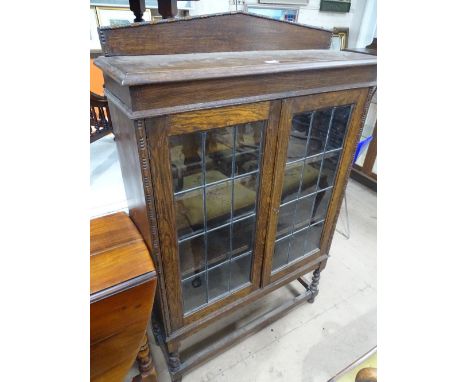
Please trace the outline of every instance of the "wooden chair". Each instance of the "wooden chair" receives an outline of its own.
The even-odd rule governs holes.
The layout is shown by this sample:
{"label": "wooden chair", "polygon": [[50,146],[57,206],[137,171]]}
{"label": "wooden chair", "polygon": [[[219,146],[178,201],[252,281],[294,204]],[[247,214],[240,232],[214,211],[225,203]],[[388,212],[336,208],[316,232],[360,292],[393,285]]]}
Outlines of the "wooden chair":
{"label": "wooden chair", "polygon": [[107,98],[92,92],[90,92],[90,143],[91,143],[111,133],[112,133],[112,123],[110,113],[109,111]]}

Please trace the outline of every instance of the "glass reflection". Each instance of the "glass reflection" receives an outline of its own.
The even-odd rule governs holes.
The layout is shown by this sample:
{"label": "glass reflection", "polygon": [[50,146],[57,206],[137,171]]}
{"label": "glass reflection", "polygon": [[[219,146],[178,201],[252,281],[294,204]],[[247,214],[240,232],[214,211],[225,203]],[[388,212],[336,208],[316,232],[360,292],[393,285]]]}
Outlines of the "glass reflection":
{"label": "glass reflection", "polygon": [[279,238],[290,234],[293,228],[294,219],[294,215],[296,210],[296,202],[291,202],[293,203],[288,203],[280,207],[278,216],[277,231],[277,237]]}
{"label": "glass reflection", "polygon": [[314,225],[308,228],[304,236],[305,237],[304,250],[305,253],[309,253],[318,249],[319,249],[321,236],[324,224],[325,223],[321,222],[319,223]]}
{"label": "glass reflection", "polygon": [[197,189],[199,190],[189,191],[175,196],[175,204],[176,224],[178,237],[182,238],[186,236],[195,234],[203,231],[204,216],[203,203],[203,189]]}
{"label": "glass reflection", "polygon": [[284,174],[282,191],[281,202],[284,203],[296,199],[298,194],[304,164],[302,161],[286,165],[286,168]]}
{"label": "glass reflection", "polygon": [[332,186],[334,183],[335,178],[338,167],[339,159],[340,161],[341,150],[330,153],[325,154],[325,155],[321,171],[319,186],[320,189],[326,188]]}
{"label": "glass reflection", "polygon": [[288,259],[289,245],[290,239],[289,241],[289,236],[282,239],[276,241],[272,261],[272,269],[275,270],[287,264]]}
{"label": "glass reflection", "polygon": [[[210,130],[206,134],[206,148],[205,146],[206,153],[205,157],[207,173],[216,172],[223,178],[230,178],[232,175],[232,161],[234,142],[234,130],[231,126],[227,128]],[[205,183],[210,183],[208,178]]]}
{"label": "glass reflection", "polygon": [[207,247],[208,267],[213,266],[225,260],[229,257],[230,249],[230,227],[228,224],[227,226],[210,231],[207,234]]}
{"label": "glass reflection", "polygon": [[327,145],[327,151],[335,149],[342,148],[344,139],[345,137],[349,119],[351,112],[351,105],[347,106],[336,107],[334,112],[332,125],[331,125],[328,138]]}
{"label": "glass reflection", "polygon": [[206,204],[207,228],[210,229],[225,224],[231,220],[231,209],[232,187],[232,181],[227,181],[206,187]]}
{"label": "glass reflection", "polygon": [[179,242],[180,270],[183,278],[186,278],[190,276],[203,270],[204,269],[205,253],[205,249],[204,236],[202,235],[194,238]]}
{"label": "glass reflection", "polygon": [[255,226],[256,220],[255,216],[250,217],[233,223],[232,244],[232,252],[231,256],[234,257],[238,255],[252,250],[253,239],[255,230]]}
{"label": "glass reflection", "polygon": [[316,156],[305,160],[304,168],[302,176],[302,181],[300,195],[298,196],[304,196],[312,193],[316,191],[317,189],[320,171],[321,164],[323,156]]}
{"label": "glass reflection", "polygon": [[315,201],[315,195],[312,195],[298,200],[294,220],[294,227],[295,231],[299,230],[303,227],[310,224],[311,217],[312,213],[312,209]]}
{"label": "glass reflection", "polygon": [[292,122],[292,126],[291,130],[288,144],[287,157],[287,162],[302,158],[306,155],[306,148],[309,137],[311,118],[312,120],[312,113],[307,113],[305,114],[299,114],[294,116]]}
{"label": "glass reflection", "polygon": [[332,189],[328,189],[328,190],[320,192],[317,194],[312,217],[312,222],[316,222],[325,219],[327,213],[330,200],[332,193]]}
{"label": "glass reflection", "polygon": [[178,192],[202,185],[202,133],[192,133],[178,136],[171,136],[169,140],[171,159],[172,157],[171,166],[174,192]]}
{"label": "glass reflection", "polygon": [[241,256],[231,260],[231,266],[230,289],[232,291],[237,289],[246,284],[250,281],[251,264],[252,256],[250,252],[249,254]]}
{"label": "glass reflection", "polygon": [[324,152],[325,148],[326,142],[332,111],[331,109],[326,109],[314,112],[313,122],[308,146],[307,151],[307,156],[311,156],[319,154]]}
{"label": "glass reflection", "polygon": [[302,229],[304,230],[296,231],[291,238],[291,243],[289,252],[288,263],[289,263],[301,257],[306,253],[305,250],[305,242],[307,235],[308,234],[307,229]]}
{"label": "glass reflection", "polygon": [[229,261],[208,271],[208,299],[212,300],[227,293],[229,290],[229,270],[230,272]]}
{"label": "glass reflection", "polygon": [[238,218],[245,216],[254,212],[255,208],[257,192],[257,182],[258,174],[249,175],[235,179],[234,184],[233,197],[234,195],[233,206],[233,217]]}
{"label": "glass reflection", "polygon": [[207,301],[206,276],[205,272],[193,276],[183,281],[182,282],[182,288],[184,311],[187,312],[193,310],[198,307],[206,303]]}

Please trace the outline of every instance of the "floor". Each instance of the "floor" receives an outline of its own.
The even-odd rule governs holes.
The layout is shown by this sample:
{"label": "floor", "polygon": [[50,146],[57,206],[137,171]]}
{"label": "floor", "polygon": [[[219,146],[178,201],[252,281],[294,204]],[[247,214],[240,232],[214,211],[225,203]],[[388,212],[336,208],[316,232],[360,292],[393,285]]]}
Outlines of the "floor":
{"label": "floor", "polygon": [[[376,225],[377,221],[376,194],[350,179],[347,192],[351,236],[349,240],[339,233],[335,233],[330,253],[331,257],[326,268],[322,273],[319,287],[320,291],[315,303],[301,305],[284,317],[185,376],[183,382],[233,381],[240,382],[288,381],[325,382],[376,345]],[[92,204],[90,213],[92,217],[126,208],[124,191],[112,135],[91,144],[91,174]],[[149,336],[160,382],[171,381],[161,351],[154,344],[154,339]],[[266,305],[290,294],[299,287],[295,285],[290,288],[281,288],[276,294],[258,303]],[[230,318],[237,323],[242,322],[241,313],[247,316],[251,313],[248,309]],[[125,381],[129,381],[137,372],[133,367]],[[341,215],[337,228],[342,231],[345,227]]]}

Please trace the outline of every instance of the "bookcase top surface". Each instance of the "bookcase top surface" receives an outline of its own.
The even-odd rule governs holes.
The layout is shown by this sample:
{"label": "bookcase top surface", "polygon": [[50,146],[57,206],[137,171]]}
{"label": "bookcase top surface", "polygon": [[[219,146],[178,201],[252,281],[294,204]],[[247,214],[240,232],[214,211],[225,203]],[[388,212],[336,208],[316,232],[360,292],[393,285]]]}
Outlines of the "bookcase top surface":
{"label": "bookcase top surface", "polygon": [[218,78],[300,71],[309,70],[316,70],[357,66],[376,65],[378,59],[368,55],[350,52],[325,50],[282,50],[198,53],[166,55],[121,56],[101,57],[95,58],[95,63],[106,74],[123,86],[130,86]]}

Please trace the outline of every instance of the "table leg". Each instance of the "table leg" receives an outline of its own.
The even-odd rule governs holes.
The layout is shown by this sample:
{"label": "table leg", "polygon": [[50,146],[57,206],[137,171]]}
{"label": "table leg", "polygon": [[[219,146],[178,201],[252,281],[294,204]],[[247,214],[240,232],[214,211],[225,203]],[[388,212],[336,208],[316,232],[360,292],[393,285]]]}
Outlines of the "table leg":
{"label": "table leg", "polygon": [[148,342],[148,338],[146,332],[145,334],[143,344],[140,349],[137,355],[137,360],[140,374],[133,378],[133,382],[157,382],[157,375]]}

